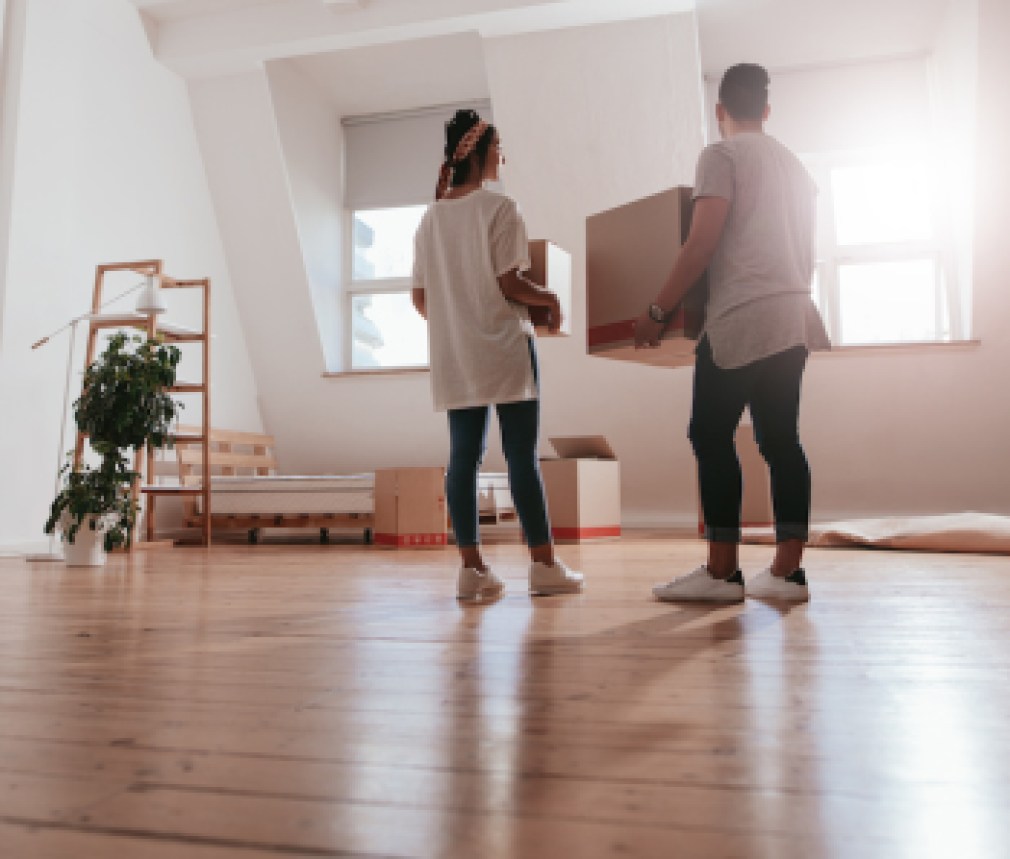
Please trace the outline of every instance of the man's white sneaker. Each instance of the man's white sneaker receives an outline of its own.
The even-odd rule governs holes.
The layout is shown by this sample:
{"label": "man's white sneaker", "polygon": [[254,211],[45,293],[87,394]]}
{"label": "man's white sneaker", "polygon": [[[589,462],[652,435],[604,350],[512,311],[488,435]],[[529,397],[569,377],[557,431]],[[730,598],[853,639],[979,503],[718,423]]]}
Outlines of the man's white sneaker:
{"label": "man's white sneaker", "polygon": [[457,583],[457,599],[464,601],[479,601],[492,599],[496,597],[503,591],[504,582],[489,569],[482,571],[474,568],[462,567],[459,573]]}
{"label": "man's white sneaker", "polygon": [[744,582],[742,574],[738,569],[729,579],[717,579],[711,575],[706,565],[701,565],[689,574],[676,578],[665,584],[658,585],[653,588],[653,593],[658,600],[671,602],[688,601],[727,603],[742,602],[745,596]]}
{"label": "man's white sneaker", "polygon": [[808,601],[810,597],[805,573],[803,569],[798,569],[785,578],[773,575],[770,567],[764,570],[752,579],[747,587],[747,595],[754,598],[797,602]]}
{"label": "man's white sneaker", "polygon": [[556,559],[553,567],[542,562],[533,562],[530,567],[529,578],[529,592],[534,595],[548,595],[578,593],[582,591],[584,579],[583,573],[570,570],[561,560]]}

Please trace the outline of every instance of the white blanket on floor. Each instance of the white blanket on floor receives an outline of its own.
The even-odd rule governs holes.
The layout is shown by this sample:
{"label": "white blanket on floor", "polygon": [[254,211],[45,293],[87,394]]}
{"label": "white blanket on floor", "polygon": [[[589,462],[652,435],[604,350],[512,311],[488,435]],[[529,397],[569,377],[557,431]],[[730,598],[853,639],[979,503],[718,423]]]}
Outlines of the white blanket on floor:
{"label": "white blanket on floor", "polygon": [[[1010,517],[973,512],[964,512],[942,515],[848,520],[812,525],[808,545],[816,547],[847,547],[859,546],[943,552],[968,552],[1010,554]],[[743,541],[747,543],[773,543],[774,535],[771,528],[744,529]]]}

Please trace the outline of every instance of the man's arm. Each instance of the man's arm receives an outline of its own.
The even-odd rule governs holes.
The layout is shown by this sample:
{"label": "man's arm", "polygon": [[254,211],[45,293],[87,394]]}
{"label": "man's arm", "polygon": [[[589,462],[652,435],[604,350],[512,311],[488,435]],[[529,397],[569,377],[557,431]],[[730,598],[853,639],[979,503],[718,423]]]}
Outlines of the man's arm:
{"label": "man's arm", "polygon": [[411,290],[411,299],[414,306],[418,313],[427,321],[425,299],[425,292],[423,288],[417,287],[413,287]]}
{"label": "man's arm", "polygon": [[[657,297],[655,303],[668,313],[679,304],[687,292],[703,273],[709,264],[721,238],[730,206],[730,200],[715,196],[699,198],[695,201],[690,231],[671,271]],[[635,347],[648,346],[658,346],[660,336],[666,324],[655,322],[646,311],[636,323]]]}

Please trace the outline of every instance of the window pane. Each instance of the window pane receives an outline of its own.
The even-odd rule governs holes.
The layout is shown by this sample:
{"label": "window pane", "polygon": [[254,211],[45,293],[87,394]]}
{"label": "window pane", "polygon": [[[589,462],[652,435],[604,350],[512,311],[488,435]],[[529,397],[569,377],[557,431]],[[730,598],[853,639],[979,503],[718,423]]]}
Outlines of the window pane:
{"label": "window pane", "polygon": [[426,366],[428,361],[427,344],[427,325],[413,307],[409,292],[391,293],[360,293],[352,296],[352,369]]}
{"label": "window pane", "polygon": [[931,187],[924,161],[907,160],[841,166],[831,169],[831,185],[837,241],[839,245],[847,245],[924,240],[931,237]]}
{"label": "window pane", "polygon": [[938,340],[942,335],[937,329],[937,286],[935,262],[931,259],[844,265],[839,268],[841,336],[843,344],[862,344]]}
{"label": "window pane", "polygon": [[421,205],[386,209],[362,210],[353,212],[352,230],[353,246],[353,262],[352,271],[354,280],[367,280],[410,276],[413,262],[413,239],[418,225],[427,207]]}

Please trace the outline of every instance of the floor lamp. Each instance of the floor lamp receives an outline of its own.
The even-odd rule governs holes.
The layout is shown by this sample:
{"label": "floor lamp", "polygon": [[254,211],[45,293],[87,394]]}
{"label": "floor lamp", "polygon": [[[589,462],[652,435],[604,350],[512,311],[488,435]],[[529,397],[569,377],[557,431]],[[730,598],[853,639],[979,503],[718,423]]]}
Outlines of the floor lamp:
{"label": "floor lamp", "polygon": [[[46,344],[50,339],[70,328],[69,348],[66,370],[54,492],[54,497],[60,490],[63,457],[65,453],[66,424],[70,401],[70,391],[73,369],[77,329],[79,322],[102,318],[102,313],[88,313],[73,318],[55,331],[32,344],[31,349],[35,350]],[[160,286],[160,278],[156,275],[147,275],[142,281],[101,305],[101,309],[138,290],[142,290],[138,298],[135,313],[147,316],[163,312],[166,308]],[[60,561],[64,559],[63,552],[56,549],[56,533],[49,535],[48,552],[24,555],[27,562]]]}

